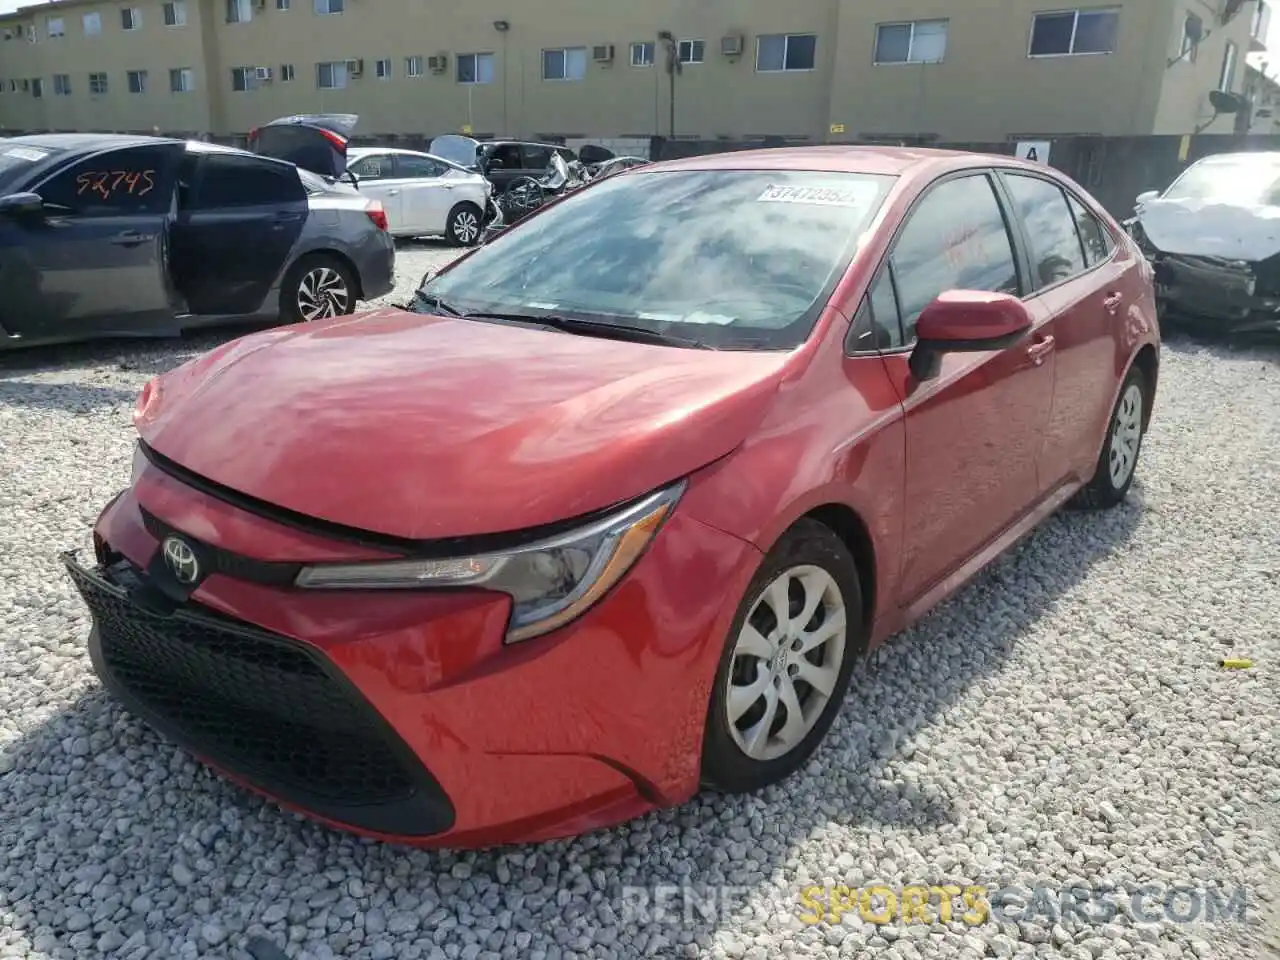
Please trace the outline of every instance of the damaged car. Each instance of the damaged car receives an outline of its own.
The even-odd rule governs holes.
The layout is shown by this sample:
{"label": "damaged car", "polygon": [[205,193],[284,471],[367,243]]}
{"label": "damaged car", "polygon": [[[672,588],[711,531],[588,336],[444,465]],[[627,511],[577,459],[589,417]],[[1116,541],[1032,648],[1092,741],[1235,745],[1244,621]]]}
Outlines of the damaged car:
{"label": "damaged car", "polygon": [[1149,191],[1138,196],[1134,216],[1126,226],[1154,268],[1160,317],[1168,323],[1234,338],[1280,335],[1280,152],[1223,153],[1196,161],[1163,192]]}

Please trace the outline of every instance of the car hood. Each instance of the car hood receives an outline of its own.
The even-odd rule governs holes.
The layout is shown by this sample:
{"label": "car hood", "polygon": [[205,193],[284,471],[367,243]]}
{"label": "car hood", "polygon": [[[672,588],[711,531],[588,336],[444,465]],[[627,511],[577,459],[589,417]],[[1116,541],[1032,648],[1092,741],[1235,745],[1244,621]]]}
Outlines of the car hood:
{"label": "car hood", "polygon": [[258,333],[232,342],[157,378],[136,420],[142,439],[158,453],[206,480],[289,511],[371,532],[415,540],[508,532],[574,518],[648,492],[719,458],[738,446],[767,410],[790,354],[677,349],[383,309],[353,318]]}
{"label": "car hood", "polygon": [[1138,219],[1148,239],[1160,251],[1173,254],[1219,257],[1231,260],[1262,261],[1280,252],[1280,207],[1156,199],[1146,202],[1138,213]]}

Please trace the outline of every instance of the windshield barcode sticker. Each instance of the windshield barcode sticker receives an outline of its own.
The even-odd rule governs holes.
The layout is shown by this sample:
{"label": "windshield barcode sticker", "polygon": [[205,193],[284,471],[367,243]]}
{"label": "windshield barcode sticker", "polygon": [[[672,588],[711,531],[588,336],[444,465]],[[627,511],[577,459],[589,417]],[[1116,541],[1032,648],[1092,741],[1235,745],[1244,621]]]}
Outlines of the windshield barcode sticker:
{"label": "windshield barcode sticker", "polygon": [[17,159],[33,162],[37,162],[48,156],[48,152],[36,149],[32,149],[23,147],[13,147],[3,152],[3,155]]}
{"label": "windshield barcode sticker", "polygon": [[796,203],[850,207],[861,207],[867,205],[869,196],[874,196],[876,188],[868,183],[863,189],[774,185],[769,185],[758,198],[758,202]]}

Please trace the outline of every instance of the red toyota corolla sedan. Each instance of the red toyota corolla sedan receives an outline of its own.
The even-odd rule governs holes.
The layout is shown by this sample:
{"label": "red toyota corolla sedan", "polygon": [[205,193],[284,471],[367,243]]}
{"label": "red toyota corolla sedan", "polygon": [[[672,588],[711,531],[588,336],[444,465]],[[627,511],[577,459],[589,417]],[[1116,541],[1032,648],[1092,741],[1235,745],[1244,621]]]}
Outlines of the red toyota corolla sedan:
{"label": "red toyota corolla sedan", "polygon": [[66,562],[94,617],[89,649],[100,678],[129,710],[241,784],[338,827],[398,842],[457,847],[556,838],[687,801],[701,786],[740,792],[780,781],[801,767],[834,722],[855,660],[958,588],[996,555],[1069,500],[1092,507],[1116,506],[1129,491],[1156,388],[1160,347],[1150,268],[1120,227],[1078,186],[1050,169],[1008,158],[920,150],[829,147],[727,154],[637,168],[561,199],[424,282],[412,306],[259,333],[229,343],[151,381],[137,401],[138,446],[131,486],[107,506],[95,529],[96,563]]}

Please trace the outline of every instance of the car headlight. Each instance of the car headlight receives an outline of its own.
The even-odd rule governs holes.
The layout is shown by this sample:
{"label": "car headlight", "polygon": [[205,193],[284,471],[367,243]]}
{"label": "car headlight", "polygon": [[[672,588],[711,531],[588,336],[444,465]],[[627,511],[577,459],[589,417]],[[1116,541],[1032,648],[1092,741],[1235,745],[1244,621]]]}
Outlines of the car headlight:
{"label": "car headlight", "polygon": [[601,599],[636,562],[672,511],[684,489],[683,480],[575,530],[503,552],[464,557],[316,565],[302,569],[294,582],[299,588],[363,590],[382,589],[479,588],[508,594],[513,602],[506,638],[511,643],[546,634],[574,620]]}

